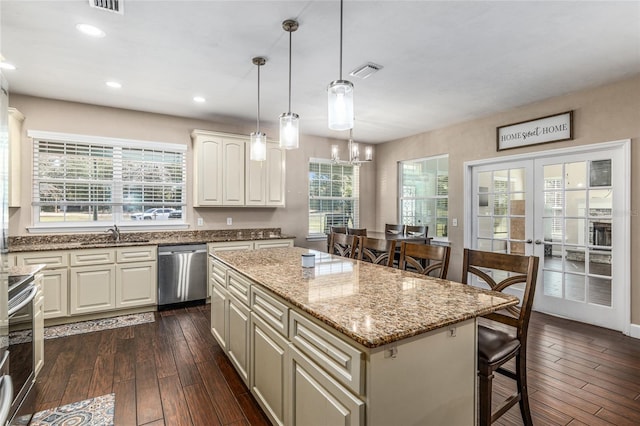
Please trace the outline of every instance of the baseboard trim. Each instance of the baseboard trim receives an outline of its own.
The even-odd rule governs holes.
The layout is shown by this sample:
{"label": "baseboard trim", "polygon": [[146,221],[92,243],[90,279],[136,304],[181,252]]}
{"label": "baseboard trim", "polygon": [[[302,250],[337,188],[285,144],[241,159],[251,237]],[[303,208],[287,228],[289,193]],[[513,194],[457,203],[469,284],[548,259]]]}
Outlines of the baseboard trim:
{"label": "baseboard trim", "polygon": [[630,324],[629,331],[629,336],[638,339],[640,339],[640,325],[636,324]]}

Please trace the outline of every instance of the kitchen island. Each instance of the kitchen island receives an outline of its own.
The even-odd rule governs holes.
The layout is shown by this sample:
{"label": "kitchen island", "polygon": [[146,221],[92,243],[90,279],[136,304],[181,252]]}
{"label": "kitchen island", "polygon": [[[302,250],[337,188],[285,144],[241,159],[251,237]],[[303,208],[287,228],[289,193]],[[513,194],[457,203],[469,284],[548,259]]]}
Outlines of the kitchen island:
{"label": "kitchen island", "polygon": [[[274,424],[417,425],[471,425],[475,423],[476,376],[476,317],[517,304],[517,298],[460,284],[310,250],[294,247],[290,248],[216,253],[211,259],[210,281],[212,300],[212,332],[242,378]],[[301,268],[301,254],[315,254],[315,268]]]}

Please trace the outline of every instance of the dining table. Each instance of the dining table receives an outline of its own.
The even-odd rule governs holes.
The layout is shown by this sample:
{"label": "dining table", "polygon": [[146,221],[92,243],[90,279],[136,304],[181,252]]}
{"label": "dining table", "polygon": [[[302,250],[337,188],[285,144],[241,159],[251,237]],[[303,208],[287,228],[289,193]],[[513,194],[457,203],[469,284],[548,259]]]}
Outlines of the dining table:
{"label": "dining table", "polygon": [[399,242],[403,241],[426,244],[430,244],[433,238],[424,235],[406,234],[401,232],[397,233],[386,232],[380,231],[367,231],[367,237],[369,238],[384,239],[388,241],[394,241]]}

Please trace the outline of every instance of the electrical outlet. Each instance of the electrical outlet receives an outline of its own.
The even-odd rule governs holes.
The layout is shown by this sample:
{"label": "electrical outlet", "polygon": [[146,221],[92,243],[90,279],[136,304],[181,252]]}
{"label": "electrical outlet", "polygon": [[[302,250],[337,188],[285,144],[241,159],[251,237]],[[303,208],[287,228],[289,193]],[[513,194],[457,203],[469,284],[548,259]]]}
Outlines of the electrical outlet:
{"label": "electrical outlet", "polygon": [[456,227],[458,226],[458,222],[457,218],[453,218],[452,221],[452,226]]}
{"label": "electrical outlet", "polygon": [[199,217],[198,219],[197,217],[197,226],[203,226],[204,222],[203,224],[203,218]]}
{"label": "electrical outlet", "polygon": [[227,217],[227,225],[232,225],[232,219],[231,217]]}

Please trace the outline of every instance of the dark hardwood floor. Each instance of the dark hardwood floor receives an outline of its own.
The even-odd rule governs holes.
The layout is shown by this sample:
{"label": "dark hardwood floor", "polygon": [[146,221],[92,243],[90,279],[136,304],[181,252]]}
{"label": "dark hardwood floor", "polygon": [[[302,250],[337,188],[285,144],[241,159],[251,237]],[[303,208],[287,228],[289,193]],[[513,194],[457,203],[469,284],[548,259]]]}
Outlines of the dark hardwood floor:
{"label": "dark hardwood floor", "polygon": [[[156,322],[135,326],[45,341],[45,366],[36,384],[39,410],[53,407],[112,392],[116,395],[115,425],[266,425],[268,421],[211,335],[209,328],[209,305],[202,307],[156,313]],[[640,425],[640,341],[626,337],[617,332],[534,313],[529,332],[528,367],[531,406],[535,425]],[[498,377],[495,381],[494,400],[510,393],[515,385],[509,379]],[[517,405],[497,421],[498,425],[522,425]]]}

